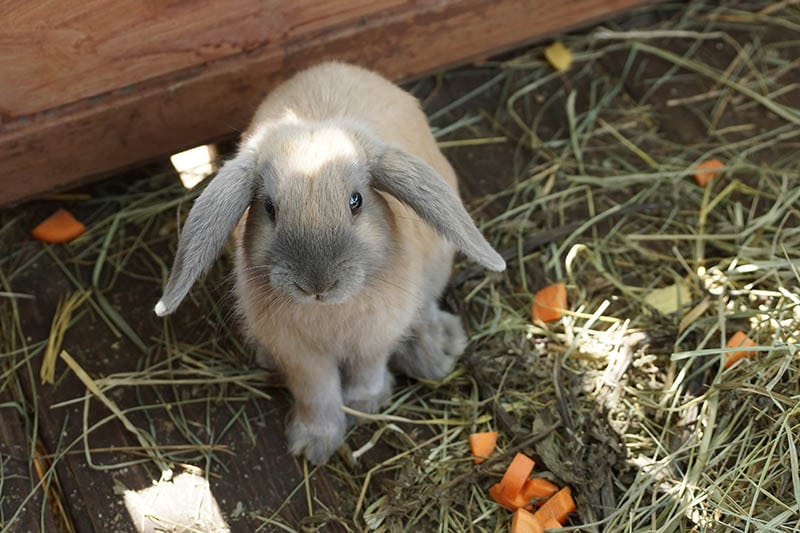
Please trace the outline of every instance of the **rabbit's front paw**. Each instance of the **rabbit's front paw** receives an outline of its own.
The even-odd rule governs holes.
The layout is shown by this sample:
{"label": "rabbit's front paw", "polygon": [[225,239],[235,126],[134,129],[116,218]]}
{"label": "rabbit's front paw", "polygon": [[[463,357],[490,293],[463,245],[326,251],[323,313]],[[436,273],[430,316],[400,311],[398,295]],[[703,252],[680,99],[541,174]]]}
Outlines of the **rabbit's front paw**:
{"label": "rabbit's front paw", "polygon": [[351,376],[344,388],[343,394],[345,405],[353,409],[366,413],[376,413],[391,398],[393,379],[384,362],[356,376]]}
{"label": "rabbit's front paw", "polygon": [[343,441],[346,428],[346,420],[343,412],[339,411],[336,415],[331,414],[329,418],[315,417],[309,420],[302,420],[295,415],[289,424],[287,435],[290,452],[294,455],[304,455],[311,463],[316,464],[324,463],[339,447]]}
{"label": "rabbit's front paw", "polygon": [[458,317],[434,307],[425,319],[420,321],[413,326],[409,336],[401,345],[392,358],[392,364],[408,376],[423,379],[442,379],[452,372],[456,365],[467,344],[467,338],[460,321]]}

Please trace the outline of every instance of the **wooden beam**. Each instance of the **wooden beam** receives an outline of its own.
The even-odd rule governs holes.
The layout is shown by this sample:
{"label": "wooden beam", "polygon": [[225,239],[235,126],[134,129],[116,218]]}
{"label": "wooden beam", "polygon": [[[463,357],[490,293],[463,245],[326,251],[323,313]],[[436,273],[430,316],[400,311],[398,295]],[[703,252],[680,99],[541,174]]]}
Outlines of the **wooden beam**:
{"label": "wooden beam", "polygon": [[[51,513],[41,513],[43,495],[47,492],[40,485],[36,466],[31,464],[31,445],[27,436],[25,422],[18,409],[23,404],[11,393],[12,386],[0,391],[0,460],[2,460],[3,496],[0,500],[0,512],[5,526],[9,526],[9,530],[37,533],[47,531],[57,531],[58,529]],[[4,364],[0,368],[4,373],[10,369]],[[14,392],[19,392],[19,388],[13,386]],[[40,467],[47,469],[40,461]],[[11,517],[16,517],[12,523]]]}
{"label": "wooden beam", "polygon": [[[335,58],[372,68],[391,78],[401,80],[488,55],[596,20],[641,4],[647,0],[444,0],[358,2],[353,10],[349,1],[294,1],[295,10],[280,14],[286,30],[274,35],[268,25],[257,43],[230,47],[228,53],[198,64],[181,56],[160,76],[132,83],[130,77],[143,76],[152,71],[126,70],[117,82],[125,85],[87,98],[86,91],[71,91],[64,98],[68,103],[18,118],[6,110],[0,133],[0,205],[8,205],[47,192],[62,189],[122,168],[158,158],[192,146],[234,136],[246,126],[256,106],[270,88],[297,70],[321,60]],[[213,43],[205,46],[227,46],[225,36],[255,35],[246,16],[224,18],[225,33],[211,33]],[[4,101],[10,83],[5,71],[10,63],[5,52],[0,52],[0,100]],[[115,62],[95,62],[86,76],[100,76],[115,69]],[[207,21],[217,15],[217,8],[200,7],[194,16]],[[321,17],[324,23],[310,21],[298,5],[316,6],[314,16]],[[59,10],[65,4],[44,2],[45,9]],[[135,41],[126,58],[137,61]],[[51,97],[58,98],[58,87],[48,86]],[[29,108],[42,107],[41,96]],[[167,32],[169,24],[153,24]],[[236,0],[243,6],[257,0]],[[5,31],[0,34],[0,43],[8,39]],[[188,46],[196,46],[199,41],[190,39]],[[169,9],[156,12],[167,17]],[[331,10],[332,5],[349,6]],[[204,24],[205,32],[214,25]]]}
{"label": "wooden beam", "polygon": [[6,121],[123,88],[128,88],[140,82],[252,51],[269,44],[350,24],[354,21],[389,12],[403,4],[405,0],[353,0],[341,1],[319,0],[284,1],[280,0],[229,0],[203,3],[161,0],[84,0],[67,4],[58,1],[0,0],[0,9],[8,23],[0,29],[0,42],[4,45],[0,54],[0,69],[8,83],[2,89],[0,113]]}

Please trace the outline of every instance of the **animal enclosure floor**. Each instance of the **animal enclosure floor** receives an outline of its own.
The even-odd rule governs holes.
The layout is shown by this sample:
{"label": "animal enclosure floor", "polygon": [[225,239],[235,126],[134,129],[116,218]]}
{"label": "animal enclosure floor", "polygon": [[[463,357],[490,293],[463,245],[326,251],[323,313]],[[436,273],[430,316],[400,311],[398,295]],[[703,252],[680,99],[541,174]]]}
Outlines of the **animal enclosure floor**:
{"label": "animal enclosure floor", "polygon": [[[639,9],[616,20],[562,37],[576,58],[568,72],[556,73],[543,57],[544,44],[406,84],[422,101],[444,151],[462,180],[462,194],[491,241],[509,257],[509,272],[490,276],[461,261],[442,305],[460,313],[473,338],[461,367],[443,383],[417,383],[399,377],[391,405],[378,417],[355,426],[338,456],[318,469],[286,454],[284,427],[290,402],[277,377],[256,367],[232,319],[228,253],[169,320],[158,319],[152,311],[174,254],[179,217],[185,216],[192,200],[165,161],[0,213],[0,519],[2,531],[244,531],[319,530],[505,531],[510,515],[489,501],[484,489],[502,475],[503,460],[520,449],[530,454],[553,481],[572,486],[579,507],[571,522],[590,531],[711,531],[749,528],[789,532],[799,524],[800,482],[789,468],[781,472],[774,463],[796,461],[798,359],[791,350],[800,318],[796,277],[800,144],[800,9],[796,2],[675,2]],[[531,326],[528,308],[534,289],[568,277],[573,317],[562,326]],[[721,379],[709,355],[734,328],[759,332],[760,362],[745,361]],[[30,229],[58,207],[66,207],[89,227],[86,235],[67,245],[44,245],[30,238]],[[474,468],[464,445],[470,430],[500,430],[500,457]],[[681,286],[685,277],[690,307],[664,310],[642,296],[647,288]],[[692,182],[692,164],[713,157],[731,164],[724,175],[706,190]],[[772,451],[742,444],[732,459],[721,451],[727,439],[749,432]],[[57,346],[53,383],[44,383],[39,373],[49,346]],[[728,494],[743,494],[740,508],[729,507]],[[771,424],[736,426],[764,415]],[[724,430],[720,434],[703,432],[715,419]],[[720,271],[713,284],[697,272]],[[599,331],[619,336],[620,341],[602,341]],[[714,480],[735,475],[724,487]]]}

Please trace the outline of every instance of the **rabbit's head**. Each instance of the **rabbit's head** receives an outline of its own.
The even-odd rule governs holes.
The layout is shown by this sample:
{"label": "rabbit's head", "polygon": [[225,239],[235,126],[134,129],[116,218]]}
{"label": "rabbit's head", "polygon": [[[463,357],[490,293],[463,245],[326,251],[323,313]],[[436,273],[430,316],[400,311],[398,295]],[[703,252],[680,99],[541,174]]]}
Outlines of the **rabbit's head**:
{"label": "rabbit's head", "polygon": [[387,202],[389,195],[404,204],[460,250],[491,270],[504,270],[505,263],[480,234],[456,194],[428,163],[398,148],[382,142],[365,127],[345,121],[306,122],[293,118],[251,130],[235,159],[227,162],[197,199],[183,228],[174,265],[155,313],[162,316],[174,311],[199,276],[213,263],[228,236],[249,207],[243,251],[250,279],[265,279],[272,288],[298,302],[340,304],[359,292],[368,283],[380,281],[380,271],[387,261],[403,261],[393,255],[392,220]]}

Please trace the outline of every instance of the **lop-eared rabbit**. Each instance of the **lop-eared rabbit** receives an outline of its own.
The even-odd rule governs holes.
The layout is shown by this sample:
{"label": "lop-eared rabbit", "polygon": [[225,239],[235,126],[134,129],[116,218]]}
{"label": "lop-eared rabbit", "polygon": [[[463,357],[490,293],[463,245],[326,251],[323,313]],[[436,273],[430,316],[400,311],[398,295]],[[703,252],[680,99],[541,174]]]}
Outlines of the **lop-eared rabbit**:
{"label": "lop-eared rabbit", "polygon": [[438,148],[418,100],[384,78],[366,69],[331,61],[304,70],[275,89],[259,107],[235,157],[224,164],[193,205],[181,234],[174,264],[155,312],[161,317],[173,313],[198,278],[212,265],[230,235],[234,235],[236,254],[236,301],[246,334],[261,352],[267,354],[284,376],[295,403],[287,431],[290,451],[316,463],[324,462],[341,444],[348,424],[342,406],[373,413],[391,396],[392,380],[388,364],[415,378],[440,379],[450,373],[468,342],[458,317],[440,309],[437,302],[450,276],[455,248],[490,270],[502,271],[506,264],[479,232],[459,199],[456,174]]}

